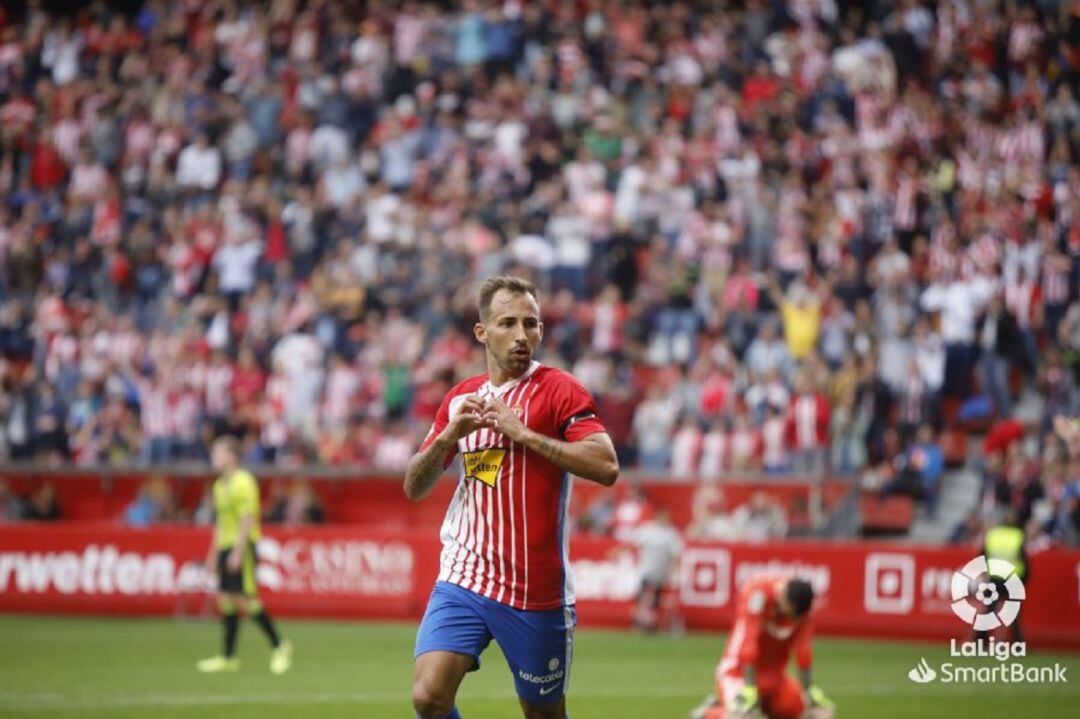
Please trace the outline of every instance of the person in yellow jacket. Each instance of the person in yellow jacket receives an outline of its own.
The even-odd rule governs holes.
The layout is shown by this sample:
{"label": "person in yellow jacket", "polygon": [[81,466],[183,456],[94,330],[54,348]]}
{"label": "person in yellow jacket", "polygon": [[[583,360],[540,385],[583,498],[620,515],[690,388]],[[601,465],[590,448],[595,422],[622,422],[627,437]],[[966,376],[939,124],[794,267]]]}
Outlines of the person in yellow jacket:
{"label": "person in yellow jacket", "polygon": [[[1026,583],[1029,575],[1026,547],[1026,536],[1017,512],[1011,508],[1002,523],[988,529],[984,538],[984,555],[989,559],[1001,559],[1011,564],[1020,580]],[[1019,614],[1010,626],[1011,641],[1016,642],[1023,641]],[[977,638],[986,639],[987,632],[978,632]]]}
{"label": "person in yellow jacket", "polygon": [[291,665],[292,648],[290,642],[281,640],[274,623],[264,609],[259,597],[255,576],[256,544],[261,537],[258,484],[254,476],[240,465],[240,444],[235,437],[222,437],[213,444],[211,462],[218,475],[213,487],[216,526],[206,559],[208,569],[216,574],[218,585],[218,603],[223,625],[223,653],[197,662],[199,672],[210,673],[237,671],[241,665],[235,654],[239,623],[238,609],[242,608],[267,636],[272,647],[270,670],[276,674],[284,674]]}

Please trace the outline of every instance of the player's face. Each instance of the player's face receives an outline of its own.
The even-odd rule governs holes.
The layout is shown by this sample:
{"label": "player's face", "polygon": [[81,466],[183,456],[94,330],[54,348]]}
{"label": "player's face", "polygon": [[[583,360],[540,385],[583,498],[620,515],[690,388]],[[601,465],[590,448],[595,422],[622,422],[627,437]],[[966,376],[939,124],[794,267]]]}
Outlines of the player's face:
{"label": "player's face", "polygon": [[782,615],[790,619],[795,619],[795,614],[794,609],[784,593],[780,593],[777,597],[777,607]]}
{"label": "player's face", "polygon": [[231,468],[232,461],[233,457],[230,449],[222,444],[215,444],[212,448],[211,459],[211,463],[215,471],[225,471]]}
{"label": "player's face", "polygon": [[539,307],[536,299],[526,293],[515,293],[504,289],[498,291],[491,299],[489,316],[485,322],[477,323],[474,329],[477,340],[486,346],[488,355],[499,368],[511,376],[518,376],[527,370],[542,339],[543,325],[539,317]]}

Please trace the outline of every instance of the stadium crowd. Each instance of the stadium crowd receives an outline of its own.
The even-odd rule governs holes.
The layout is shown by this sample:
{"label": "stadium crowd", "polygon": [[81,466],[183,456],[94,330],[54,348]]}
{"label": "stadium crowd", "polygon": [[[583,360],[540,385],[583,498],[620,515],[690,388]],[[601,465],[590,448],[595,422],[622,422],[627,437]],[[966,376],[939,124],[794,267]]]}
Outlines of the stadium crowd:
{"label": "stadium crowd", "polygon": [[466,0],[446,8],[425,2],[150,0],[130,16],[94,1],[65,16],[28,1],[24,12],[0,10],[0,457],[120,465],[205,459],[211,438],[226,431],[243,436],[249,461],[395,467],[405,462],[449,386],[483,364],[471,334],[476,280],[495,272],[533,277],[544,292],[545,361],[569,368],[593,391],[625,465],[671,475],[712,477],[729,472],[873,474],[887,490],[933,499],[941,476],[940,433],[971,418],[1009,420],[1020,401],[1035,401],[1028,453],[986,467],[989,503],[1007,503],[1014,482],[1034,483],[1048,505],[1043,525],[1052,533],[1076,532],[1079,476],[1048,436],[1051,416],[1076,412],[1080,364],[1080,75],[1080,7],[1070,2],[668,2]]}

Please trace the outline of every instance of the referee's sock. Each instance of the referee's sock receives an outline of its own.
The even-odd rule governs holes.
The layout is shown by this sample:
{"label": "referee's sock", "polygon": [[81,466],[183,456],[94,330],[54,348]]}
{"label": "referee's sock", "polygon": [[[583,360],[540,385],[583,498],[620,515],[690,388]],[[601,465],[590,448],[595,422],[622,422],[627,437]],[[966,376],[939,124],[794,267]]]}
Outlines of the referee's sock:
{"label": "referee's sock", "polygon": [[280,644],[280,638],[273,622],[263,607],[259,606],[257,610],[253,610],[250,617],[255,621],[270,641],[271,646],[276,649]]}
{"label": "referee's sock", "polygon": [[222,618],[224,630],[224,657],[229,658],[234,657],[239,626],[239,618],[235,610],[222,614]]}

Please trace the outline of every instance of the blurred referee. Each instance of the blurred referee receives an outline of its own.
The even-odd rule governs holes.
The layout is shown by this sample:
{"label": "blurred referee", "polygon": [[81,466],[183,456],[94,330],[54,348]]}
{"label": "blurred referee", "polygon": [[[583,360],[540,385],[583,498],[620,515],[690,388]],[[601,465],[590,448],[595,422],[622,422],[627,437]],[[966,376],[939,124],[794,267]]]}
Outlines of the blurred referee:
{"label": "blurred referee", "polygon": [[255,576],[256,553],[255,544],[261,536],[259,525],[259,492],[255,476],[239,466],[240,446],[235,437],[222,437],[214,443],[211,456],[212,467],[220,474],[212,486],[216,520],[215,534],[207,553],[207,568],[218,576],[218,602],[223,624],[223,654],[197,662],[198,671],[206,673],[238,671],[240,663],[235,654],[239,623],[238,610],[242,607],[267,636],[273,648],[269,670],[275,674],[283,674],[290,668],[292,649],[290,642],[281,640],[273,623],[260,602]]}

